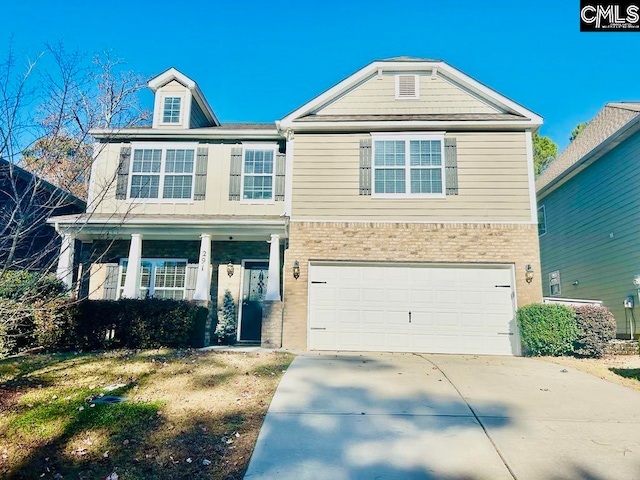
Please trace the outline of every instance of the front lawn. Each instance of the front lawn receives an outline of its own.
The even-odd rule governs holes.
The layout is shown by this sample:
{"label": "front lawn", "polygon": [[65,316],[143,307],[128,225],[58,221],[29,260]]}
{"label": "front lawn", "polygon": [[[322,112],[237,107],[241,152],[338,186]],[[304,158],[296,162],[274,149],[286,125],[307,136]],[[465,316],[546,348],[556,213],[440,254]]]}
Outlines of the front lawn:
{"label": "front lawn", "polygon": [[640,391],[640,356],[636,355],[609,355],[599,359],[591,359],[587,358],[583,359],[571,357],[543,357],[548,361],[575,368],[603,379]]}
{"label": "front lawn", "polygon": [[[286,353],[243,353],[155,350],[76,354],[32,355],[0,361],[0,478],[7,479],[152,479],[240,479],[244,474],[266,411],[280,379],[293,357]],[[116,404],[98,404],[104,394],[125,397],[127,401]]]}

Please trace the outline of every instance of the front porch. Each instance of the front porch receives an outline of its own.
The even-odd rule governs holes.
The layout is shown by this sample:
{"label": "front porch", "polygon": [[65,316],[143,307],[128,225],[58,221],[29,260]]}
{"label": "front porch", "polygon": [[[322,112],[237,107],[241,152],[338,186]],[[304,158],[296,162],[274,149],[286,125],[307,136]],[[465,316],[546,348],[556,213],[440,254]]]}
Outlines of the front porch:
{"label": "front porch", "polygon": [[259,342],[263,347],[278,348],[282,346],[282,268],[287,235],[287,225],[285,219],[257,219],[220,218],[200,219],[197,224],[187,220],[178,223],[174,217],[164,223],[157,219],[150,223],[149,218],[125,219],[118,224],[100,219],[75,217],[52,219],[63,239],[59,260],[58,275],[78,298],[107,299],[154,297],[193,300],[207,307],[210,313],[203,345],[216,344],[214,332],[226,290],[233,296],[237,314],[237,341]]}

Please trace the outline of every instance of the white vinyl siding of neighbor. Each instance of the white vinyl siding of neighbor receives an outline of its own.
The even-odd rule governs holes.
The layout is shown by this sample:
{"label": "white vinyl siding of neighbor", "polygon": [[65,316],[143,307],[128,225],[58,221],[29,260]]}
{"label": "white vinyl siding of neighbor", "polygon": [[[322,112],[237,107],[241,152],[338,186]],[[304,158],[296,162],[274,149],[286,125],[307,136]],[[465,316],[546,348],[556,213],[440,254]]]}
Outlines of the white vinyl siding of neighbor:
{"label": "white vinyl siding of neighbor", "polygon": [[[568,298],[601,300],[615,315],[620,335],[629,332],[622,301],[629,295],[637,296],[637,289],[633,284],[633,278],[640,273],[638,233],[640,229],[640,169],[638,165],[638,153],[640,149],[640,133],[636,133],[555,190],[537,200],[546,207],[547,233],[540,237],[542,275],[545,280],[552,271],[561,271],[561,296]],[[550,296],[549,282],[543,282],[543,296]],[[634,317],[638,318],[637,309]]]}
{"label": "white vinyl siding of neighbor", "polygon": [[524,132],[451,132],[444,135],[457,140],[458,194],[439,198],[375,198],[360,194],[360,141],[371,137],[365,134],[295,134],[295,159],[293,173],[293,193],[292,220],[380,221],[473,222],[531,222],[531,208],[525,138]]}
{"label": "white vinyl siding of neighbor", "polygon": [[[162,199],[162,201],[142,199],[116,200],[116,183],[115,179],[122,147],[133,147],[131,153],[131,163],[133,163],[133,152],[136,144],[122,143],[99,143],[95,145],[96,156],[92,169],[91,189],[92,197],[102,201],[89,203],[88,212],[99,214],[121,214],[202,215],[206,214],[235,215],[281,215],[284,204],[280,201],[269,203],[247,203],[229,200],[229,187],[231,152],[236,145],[220,142],[214,143],[204,143],[196,144],[196,150],[203,148],[208,152],[208,165],[206,177],[206,193],[205,200],[197,201],[178,199]],[[162,145],[171,145],[178,149],[185,148],[184,143],[178,142],[171,142]]]}
{"label": "white vinyl siding of neighbor", "polygon": [[418,81],[415,92],[419,92],[419,98],[413,97],[402,98],[397,95],[396,74],[386,72],[379,77],[375,75],[329,104],[320,108],[315,112],[318,116],[325,115],[418,114],[487,113],[500,113],[499,109],[484,102],[477,97],[438,75],[432,79],[430,73],[417,75]]}

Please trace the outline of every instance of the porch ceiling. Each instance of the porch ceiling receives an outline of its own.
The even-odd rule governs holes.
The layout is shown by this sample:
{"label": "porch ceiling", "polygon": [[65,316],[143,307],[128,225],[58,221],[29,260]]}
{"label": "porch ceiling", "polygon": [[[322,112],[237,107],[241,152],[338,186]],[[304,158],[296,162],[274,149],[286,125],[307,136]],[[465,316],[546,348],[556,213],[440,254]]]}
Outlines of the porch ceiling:
{"label": "porch ceiling", "polygon": [[247,216],[191,215],[102,215],[81,214],[49,218],[47,222],[55,227],[59,234],[73,234],[78,240],[88,241],[99,239],[128,239],[132,233],[142,234],[144,239],[171,240],[198,240],[201,234],[210,234],[213,240],[232,240],[245,241],[268,240],[272,234],[278,234],[283,238],[288,237],[288,218],[276,216],[251,217]]}

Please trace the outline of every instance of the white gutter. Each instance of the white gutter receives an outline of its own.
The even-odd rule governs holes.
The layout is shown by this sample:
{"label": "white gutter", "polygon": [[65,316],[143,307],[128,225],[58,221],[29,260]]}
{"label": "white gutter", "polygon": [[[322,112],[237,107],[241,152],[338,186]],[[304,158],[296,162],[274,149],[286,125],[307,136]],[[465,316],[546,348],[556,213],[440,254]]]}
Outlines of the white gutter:
{"label": "white gutter", "polygon": [[304,131],[321,129],[338,130],[347,130],[355,128],[375,129],[378,128],[404,128],[408,127],[419,128],[449,128],[453,127],[472,128],[476,128],[480,129],[488,127],[495,128],[493,127],[523,128],[542,125],[539,123],[528,119],[520,121],[499,121],[495,120],[489,121],[472,120],[464,121],[433,121],[411,120],[387,121],[350,121],[332,122],[328,121],[298,122],[281,122],[282,129],[286,128],[295,129],[295,131]]}
{"label": "white gutter", "polygon": [[[133,225],[137,224],[142,225],[147,225],[156,224],[160,226],[169,224],[170,225],[198,226],[231,225],[245,225],[274,226],[286,225],[286,221],[283,219],[266,220],[262,219],[222,220],[216,219],[204,220],[200,219],[196,220],[191,220],[183,218],[178,219],[166,218],[153,219],[143,218],[139,219],[133,218],[109,218],[107,219],[93,218],[82,220],[81,225],[110,225],[114,224],[125,225]],[[46,223],[56,225],[56,229],[58,224],[79,225],[77,222],[81,218],[71,219],[66,221],[54,218],[49,218]]]}
{"label": "white gutter", "polygon": [[137,137],[182,138],[191,138],[195,137],[205,139],[209,138],[214,139],[282,139],[283,137],[278,133],[277,129],[269,130],[254,129],[254,130],[245,129],[239,130],[222,130],[215,128],[182,129],[138,128],[117,130],[109,129],[94,129],[89,132],[94,138],[101,139],[119,139]]}

